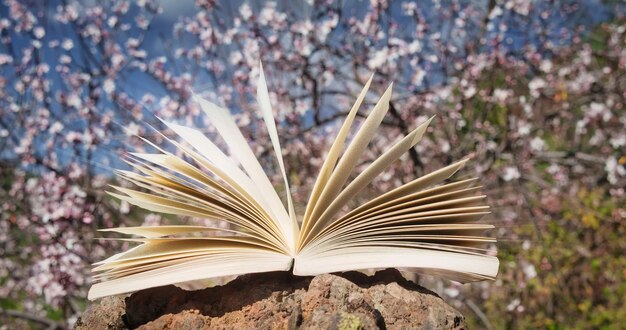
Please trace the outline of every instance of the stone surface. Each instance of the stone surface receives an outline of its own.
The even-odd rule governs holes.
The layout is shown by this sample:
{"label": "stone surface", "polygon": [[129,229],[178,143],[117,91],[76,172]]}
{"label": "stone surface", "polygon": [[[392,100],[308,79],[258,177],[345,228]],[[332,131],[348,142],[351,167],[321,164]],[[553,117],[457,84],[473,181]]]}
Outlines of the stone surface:
{"label": "stone surface", "polygon": [[194,291],[186,291],[174,286],[168,286],[140,291],[127,297],[110,297],[102,299],[88,308],[76,324],[77,329],[281,329],[465,329],[464,317],[434,293],[404,279],[398,271],[389,269],[377,273],[371,277],[355,272],[321,275],[314,277],[297,277],[287,272],[262,273],[241,276],[225,285]]}
{"label": "stone surface", "polygon": [[97,302],[90,305],[77,321],[75,324],[75,329],[126,329],[127,326],[123,319],[126,312],[126,308],[124,296],[120,295],[116,296],[106,297],[101,299]]}

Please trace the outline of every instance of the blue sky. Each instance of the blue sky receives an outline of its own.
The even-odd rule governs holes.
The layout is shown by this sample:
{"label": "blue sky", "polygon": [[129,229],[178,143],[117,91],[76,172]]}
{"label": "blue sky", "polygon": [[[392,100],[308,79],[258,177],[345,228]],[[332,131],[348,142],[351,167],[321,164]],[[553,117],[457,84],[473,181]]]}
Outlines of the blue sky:
{"label": "blue sky", "polygon": [[[144,41],[143,47],[148,53],[147,61],[162,55],[165,49],[160,39],[172,40],[173,25],[183,17],[193,17],[197,11],[194,0],[159,0],[164,11],[155,17]],[[584,22],[590,26],[611,18],[615,13],[610,11],[611,6],[606,6],[602,0],[580,0],[581,8],[572,15],[565,14],[561,11],[554,11],[547,17],[532,22],[531,24],[547,24],[550,39],[556,44],[569,42],[568,38],[561,37],[561,33],[575,28],[574,23]],[[125,73],[128,86],[121,86],[133,99],[140,100],[145,93],[151,93],[158,97],[166,96],[167,92],[146,75],[135,70]],[[494,23],[505,22],[508,28],[507,35],[511,50],[516,50],[526,43],[529,35],[523,32],[529,29],[526,18],[506,10]],[[46,35],[42,40],[45,45],[49,40],[69,38],[78,44],[78,37],[70,33],[67,27],[49,18],[46,24]],[[310,16],[314,10],[305,2],[278,1],[278,8],[289,7],[290,12],[302,17]],[[11,47],[18,50],[14,60],[19,61],[22,49],[29,45],[32,36],[13,32]],[[402,29],[412,29],[411,22],[403,15],[400,3],[394,2],[390,12],[394,19],[402,24]],[[344,10],[355,13],[358,18],[369,4],[369,1],[361,0],[345,1]],[[430,1],[419,1],[418,4],[428,21],[435,23],[439,14]],[[63,51],[59,48],[52,50],[42,47],[43,60],[54,68]],[[237,12],[242,0],[222,3],[222,13]],[[548,9],[552,6],[563,6],[574,1],[539,1],[535,4],[540,8]],[[48,77],[52,83],[51,90],[64,85],[52,68]],[[329,42],[339,43],[348,36],[346,31],[339,30]],[[5,3],[0,3],[0,14],[1,18],[8,18],[8,9]],[[14,73],[13,68],[4,66],[0,73],[6,77],[11,77]],[[60,1],[51,0],[47,10],[51,16]],[[72,123],[72,119],[68,119],[67,126],[79,127],[84,124],[79,121]],[[257,1],[252,1],[251,5],[254,11],[258,11],[262,5]],[[486,7],[487,1],[472,1],[480,8]],[[0,47],[0,53],[9,51],[6,44]],[[448,27],[443,24],[440,31],[444,36]],[[200,86],[207,86],[201,79],[195,83]],[[108,156],[104,154],[97,157],[104,161]],[[190,38],[185,41],[189,44],[196,42]],[[130,29],[129,35],[140,34]],[[99,107],[106,108],[108,104],[102,103]],[[126,19],[132,19],[132,11]],[[430,72],[432,76],[436,77],[436,72]],[[78,59],[82,57],[78,54],[74,54]],[[225,16],[224,20],[228,22],[229,17]],[[624,14],[623,6],[620,13]]]}

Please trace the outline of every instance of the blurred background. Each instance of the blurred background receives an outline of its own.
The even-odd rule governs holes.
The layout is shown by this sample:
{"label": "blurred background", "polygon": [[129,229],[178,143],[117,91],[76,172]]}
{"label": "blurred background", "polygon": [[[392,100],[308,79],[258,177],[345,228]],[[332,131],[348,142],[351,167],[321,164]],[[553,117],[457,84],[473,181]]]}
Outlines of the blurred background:
{"label": "blurred background", "polygon": [[202,219],[179,219],[148,213],[105,195],[106,185],[115,181],[111,169],[124,167],[123,154],[145,148],[135,134],[161,142],[153,128],[164,129],[156,117],[198,127],[210,134],[212,129],[190,98],[192,91],[231,109],[278,186],[281,180],[267,151],[271,148],[254,99],[259,60],[263,61],[296,203],[302,208],[338,126],[370,74],[375,73],[372,91],[360,114],[366,114],[387,85],[394,81],[394,94],[387,117],[359,167],[364,166],[427,117],[437,115],[423,141],[377,179],[360,201],[469,155],[474,158],[459,176],[480,176],[494,213],[484,220],[495,225],[501,268],[497,281],[466,285],[424,277],[418,280],[465,314],[471,328],[620,328],[626,324],[626,196],[626,47],[626,5],[621,1],[584,0],[362,1],[139,1],[3,0],[0,6],[0,320],[1,328],[71,326],[87,303],[85,296],[91,281],[89,265],[125,248],[123,244],[95,240],[97,228],[131,225],[202,222]]}

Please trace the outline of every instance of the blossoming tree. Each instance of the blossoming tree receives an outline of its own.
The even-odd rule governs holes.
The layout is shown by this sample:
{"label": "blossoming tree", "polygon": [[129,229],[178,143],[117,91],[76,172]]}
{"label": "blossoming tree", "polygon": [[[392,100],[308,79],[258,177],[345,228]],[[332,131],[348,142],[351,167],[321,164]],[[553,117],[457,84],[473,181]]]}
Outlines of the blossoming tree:
{"label": "blossoming tree", "polygon": [[[530,2],[517,0],[400,2],[383,1],[239,2],[195,1],[195,7],[170,25],[157,1],[74,1],[26,2],[6,0],[0,9],[0,153],[2,185],[0,192],[0,298],[0,302],[17,316],[48,317],[40,322],[74,317],[80,310],[89,276],[89,263],[102,257],[112,243],[93,241],[96,228],[142,223],[153,224],[175,220],[141,212],[104,195],[113,168],[124,166],[121,159],[126,152],[145,147],[135,134],[160,140],[151,127],[162,127],[156,117],[195,124],[211,135],[211,129],[190,99],[192,91],[232,109],[259,156],[271,148],[253,98],[259,60],[265,65],[277,119],[295,200],[303,206],[336,127],[366,80],[374,73],[373,89],[378,94],[393,80],[394,94],[382,134],[371,144],[362,166],[431,115],[438,115],[425,139],[403,160],[385,172],[370,190],[385,191],[409,179],[467,155],[474,157],[468,175],[480,174],[495,207],[492,221],[499,226],[500,248],[506,259],[498,283],[466,288],[450,284],[441,292],[488,327],[492,325],[484,310],[506,322],[519,319],[534,327],[540,319],[567,323],[568,314],[558,311],[575,309],[548,288],[575,282],[566,290],[573,298],[586,296],[577,286],[612,288],[620,279],[610,274],[596,274],[592,279],[576,275],[589,270],[584,266],[605,253],[616,253],[619,247],[593,232],[623,232],[626,147],[624,92],[626,67],[624,5],[591,1]],[[564,250],[550,250],[552,239],[579,245],[581,259],[573,263]],[[597,305],[615,308],[620,304],[594,292],[586,311]],[[580,237],[568,237],[561,227],[581,232]],[[620,262],[612,259],[602,262],[612,270]],[[555,275],[547,271],[560,267],[566,270]],[[546,309],[524,303],[533,299]],[[269,157],[264,165],[273,168]]]}

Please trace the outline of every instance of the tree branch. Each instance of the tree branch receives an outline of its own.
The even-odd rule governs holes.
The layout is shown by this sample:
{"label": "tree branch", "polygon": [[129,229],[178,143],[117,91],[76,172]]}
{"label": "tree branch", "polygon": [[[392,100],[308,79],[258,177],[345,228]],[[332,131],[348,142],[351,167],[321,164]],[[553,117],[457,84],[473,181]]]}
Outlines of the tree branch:
{"label": "tree branch", "polygon": [[58,329],[63,329],[63,326],[59,323],[55,321],[42,317],[37,316],[32,314],[20,311],[4,309],[0,309],[0,313],[6,317],[10,317],[22,319],[33,322],[41,324],[47,326],[47,329],[51,330]]}

